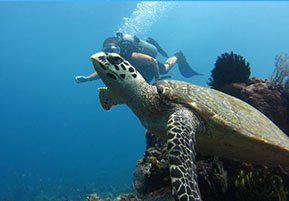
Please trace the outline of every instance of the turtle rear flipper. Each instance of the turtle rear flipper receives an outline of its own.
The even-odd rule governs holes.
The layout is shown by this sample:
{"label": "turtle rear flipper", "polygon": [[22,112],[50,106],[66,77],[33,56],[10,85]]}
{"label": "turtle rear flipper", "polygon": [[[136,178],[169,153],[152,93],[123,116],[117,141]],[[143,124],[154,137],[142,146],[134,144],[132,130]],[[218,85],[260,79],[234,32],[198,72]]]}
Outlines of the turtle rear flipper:
{"label": "turtle rear flipper", "polygon": [[198,118],[191,112],[187,110],[178,110],[169,117],[167,128],[168,129],[167,133],[168,139],[167,143],[168,147],[168,156],[170,175],[171,175],[172,191],[174,196],[177,197],[177,201],[201,201],[201,198],[197,182],[196,168],[195,161],[195,151],[194,147],[195,141],[195,135],[197,131],[200,124]]}
{"label": "turtle rear flipper", "polygon": [[185,57],[181,51],[180,51],[175,54],[175,55],[177,58],[177,62],[179,69],[179,70],[182,75],[183,76],[187,78],[197,75],[203,75],[193,70],[187,62]]}

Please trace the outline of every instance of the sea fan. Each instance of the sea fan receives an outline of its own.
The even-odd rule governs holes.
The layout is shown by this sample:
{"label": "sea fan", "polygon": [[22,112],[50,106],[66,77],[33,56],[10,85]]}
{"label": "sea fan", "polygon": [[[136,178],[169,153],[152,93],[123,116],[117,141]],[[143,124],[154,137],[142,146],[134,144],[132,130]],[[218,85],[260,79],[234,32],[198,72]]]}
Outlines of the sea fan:
{"label": "sea fan", "polygon": [[275,69],[269,80],[272,84],[278,86],[282,86],[285,88],[289,89],[289,55],[285,53],[281,52],[275,58]]}

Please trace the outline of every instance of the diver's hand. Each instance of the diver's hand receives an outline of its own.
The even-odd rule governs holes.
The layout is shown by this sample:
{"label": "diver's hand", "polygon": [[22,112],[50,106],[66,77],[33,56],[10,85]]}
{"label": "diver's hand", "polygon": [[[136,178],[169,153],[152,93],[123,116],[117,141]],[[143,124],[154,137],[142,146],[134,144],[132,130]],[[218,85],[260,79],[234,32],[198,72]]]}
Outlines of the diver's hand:
{"label": "diver's hand", "polygon": [[85,76],[75,76],[75,79],[76,83],[81,83],[89,81],[89,79]]}

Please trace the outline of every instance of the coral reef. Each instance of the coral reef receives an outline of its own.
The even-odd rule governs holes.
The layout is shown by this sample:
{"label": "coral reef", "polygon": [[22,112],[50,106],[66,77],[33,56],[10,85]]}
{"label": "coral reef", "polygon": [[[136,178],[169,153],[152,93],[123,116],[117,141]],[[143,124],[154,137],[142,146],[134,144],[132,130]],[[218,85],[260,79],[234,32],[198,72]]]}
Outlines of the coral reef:
{"label": "coral reef", "polygon": [[120,195],[115,199],[113,200],[116,201],[140,201],[142,200],[138,199],[136,195],[132,193],[129,193]]}
{"label": "coral reef", "polygon": [[241,82],[245,82],[249,79],[250,75],[250,64],[241,56],[232,52],[230,54],[228,53],[224,53],[220,56],[217,59],[215,63],[215,67],[211,72],[211,76],[209,79],[208,85],[215,89],[231,83]]}
{"label": "coral reef", "polygon": [[86,201],[99,201],[100,200],[99,196],[95,193],[91,194],[86,197]]}
{"label": "coral reef", "polygon": [[[220,158],[213,156],[203,155],[198,153],[196,158],[197,162],[198,183],[204,201],[241,201],[250,196],[257,201],[271,201],[279,200],[280,201],[285,201],[289,187],[289,169],[279,167],[275,168],[270,168],[262,166],[254,166],[250,164]],[[171,187],[168,168],[167,157],[166,144],[155,136],[148,133],[146,134],[147,146],[143,159],[139,160],[134,175],[134,193],[120,195],[113,201],[175,201],[171,194]],[[111,199],[101,199],[99,198],[95,201],[111,201]],[[93,200],[84,200],[91,201]]]}
{"label": "coral reef", "polygon": [[[286,196],[286,189],[289,190],[289,173],[288,169],[276,168],[271,168],[260,166],[253,166],[249,164],[229,160],[213,156],[203,155],[199,153],[197,155],[197,165],[198,181],[203,200],[208,201],[213,201],[217,200],[222,201],[230,201],[235,200],[241,201],[243,196],[247,193],[258,194],[267,193],[254,200],[262,201],[266,201],[268,190],[273,189],[274,191],[270,197],[278,198],[282,201]],[[166,144],[151,134],[147,133],[146,135],[147,141],[147,149],[144,158],[138,162],[134,176],[135,192],[141,201],[150,201],[154,200],[163,201],[172,200],[168,167],[168,163],[166,161]],[[242,183],[243,179],[242,176],[246,177],[246,172],[254,176],[253,178],[255,183],[256,174],[264,180],[258,179],[258,185],[266,187],[266,191],[259,192],[257,188],[249,190],[253,191],[244,191],[248,186],[248,182]],[[284,178],[284,184],[281,178]]]}
{"label": "coral reef", "polygon": [[220,200],[225,200],[227,195],[224,193],[228,191],[228,172],[224,168],[223,162],[217,157],[212,157],[204,155],[203,155],[199,153],[198,152],[197,161],[198,182],[202,195],[203,199],[207,201]]}
{"label": "coral reef", "polygon": [[289,89],[289,54],[288,54],[281,52],[275,58],[275,69],[269,80],[273,85],[277,86],[281,86],[287,89]]}
{"label": "coral reef", "polygon": [[168,164],[166,159],[167,153],[166,144],[155,136],[147,132],[146,134],[147,146],[144,157],[143,159],[138,161],[136,169],[134,173],[134,188],[138,196],[141,197],[146,194],[150,193],[163,187],[170,187],[169,171]]}
{"label": "coral reef", "polygon": [[289,135],[289,92],[282,87],[273,85],[268,81],[257,78],[253,78],[244,83],[233,83],[217,88],[219,90],[223,92],[236,97],[248,103],[263,113],[288,135]]}
{"label": "coral reef", "polygon": [[267,171],[262,171],[246,172],[242,170],[241,170],[235,182],[235,185],[237,189],[235,194],[236,196],[237,201],[251,201],[260,200],[275,201],[273,200],[280,201],[286,201],[287,193],[284,188],[283,181],[281,177],[277,175],[273,175],[271,172]]}

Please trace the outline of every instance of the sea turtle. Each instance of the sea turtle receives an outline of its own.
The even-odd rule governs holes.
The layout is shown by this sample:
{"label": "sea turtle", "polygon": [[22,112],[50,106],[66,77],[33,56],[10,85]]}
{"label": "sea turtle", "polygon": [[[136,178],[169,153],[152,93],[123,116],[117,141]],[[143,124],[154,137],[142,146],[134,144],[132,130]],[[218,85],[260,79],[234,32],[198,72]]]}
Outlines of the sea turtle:
{"label": "sea turtle", "polygon": [[202,199],[198,188],[195,161],[195,150],[204,153],[219,156],[230,159],[265,165],[284,165],[289,166],[289,138],[273,123],[265,116],[257,110],[248,104],[238,99],[215,90],[181,81],[165,80],[160,80],[152,85],[148,84],[132,65],[116,53],[108,53],[100,52],[90,56],[95,69],[107,87],[99,89],[99,96],[102,107],[107,111],[114,105],[123,104],[127,104],[139,119],[145,128],[155,135],[167,140],[168,156],[169,167],[172,186],[172,192],[178,201],[198,201]]}

